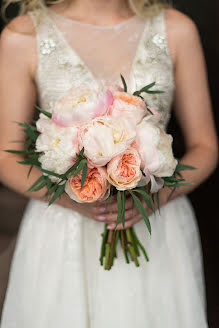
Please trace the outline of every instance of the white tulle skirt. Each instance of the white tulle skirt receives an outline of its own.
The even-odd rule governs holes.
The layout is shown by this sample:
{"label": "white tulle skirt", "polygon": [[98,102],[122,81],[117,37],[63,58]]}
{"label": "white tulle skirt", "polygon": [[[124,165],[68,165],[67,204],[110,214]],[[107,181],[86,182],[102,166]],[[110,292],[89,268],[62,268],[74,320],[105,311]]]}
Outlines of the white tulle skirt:
{"label": "white tulle skirt", "polygon": [[20,227],[9,279],[9,284],[4,305],[1,328],[110,328],[114,327],[125,328],[207,328],[201,251],[198,231],[193,210],[187,197],[183,196],[170,202],[161,208],[161,215],[157,212],[151,216],[152,236],[150,237],[142,220],[135,225],[136,232],[147,250],[151,261],[147,263],[141,255],[140,267],[136,268],[134,264],[126,264],[123,257],[122,251],[119,244],[118,256],[111,271],[104,271],[99,262],[101,239],[104,224],[93,221],[74,212],[56,205],[48,206],[43,202],[31,200],[28,205]]}

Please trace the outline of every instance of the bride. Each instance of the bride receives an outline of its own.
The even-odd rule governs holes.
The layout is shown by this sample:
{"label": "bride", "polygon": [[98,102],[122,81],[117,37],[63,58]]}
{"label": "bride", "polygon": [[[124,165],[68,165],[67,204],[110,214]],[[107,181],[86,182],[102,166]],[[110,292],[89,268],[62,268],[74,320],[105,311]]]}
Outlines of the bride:
{"label": "bride", "polygon": [[[111,230],[115,225],[117,207],[115,199],[106,210],[104,202],[90,205],[75,203],[64,195],[49,208],[44,198],[45,189],[31,194],[25,192],[41,174],[35,169],[27,179],[28,168],[17,163],[21,156],[7,154],[1,151],[0,162],[0,178],[5,185],[32,198],[29,202],[21,223],[11,269],[0,328],[67,328],[71,327],[86,328],[130,327],[145,328],[206,328],[207,324],[201,250],[195,215],[187,196],[193,189],[198,187],[215,169],[218,156],[218,147],[208,88],[206,70],[200,41],[196,26],[187,16],[162,4],[159,0],[66,0],[62,1],[32,0],[5,0],[3,11],[13,2],[21,4],[21,14],[6,25],[1,35],[0,48],[0,149],[12,149],[11,141],[24,139],[24,135],[14,121],[22,122],[30,120],[34,114],[34,105],[38,100],[42,108],[50,111],[54,101],[72,87],[76,87],[85,81],[91,84],[101,81],[107,84],[119,83],[120,72],[126,78],[130,92],[154,81],[158,89],[165,90],[164,94],[150,94],[146,96],[147,103],[162,113],[160,124],[166,129],[170,116],[171,105],[174,101],[175,113],[184,135],[186,151],[180,162],[194,166],[197,170],[184,172],[183,177],[193,185],[178,188],[170,197],[170,189],[164,188],[160,193],[161,211],[151,215],[152,237],[148,237],[144,223],[129,199],[126,205],[126,227],[134,226],[150,257],[150,263],[140,259],[140,268],[125,263],[119,247],[115,266],[109,271],[104,271],[98,260],[102,232],[105,222]],[[22,149],[22,143],[17,143],[17,149]]]}

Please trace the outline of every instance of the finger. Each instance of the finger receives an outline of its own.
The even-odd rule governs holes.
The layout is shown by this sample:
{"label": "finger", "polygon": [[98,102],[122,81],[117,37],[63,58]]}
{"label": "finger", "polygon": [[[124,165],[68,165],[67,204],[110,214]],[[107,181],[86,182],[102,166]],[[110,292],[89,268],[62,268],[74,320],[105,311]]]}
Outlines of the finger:
{"label": "finger", "polygon": [[[113,213],[118,212],[118,207],[117,202],[113,202],[113,203],[108,204],[106,207],[105,211],[102,212],[106,213]],[[125,209],[127,210],[132,208],[134,207],[133,200],[131,196],[127,197],[126,198]],[[102,210],[101,208],[100,210]]]}
{"label": "finger", "polygon": [[123,224],[121,223],[118,224],[116,228],[116,225],[114,224],[110,224],[106,227],[110,230],[111,230],[115,229],[115,226],[117,231],[118,230],[123,230],[129,228],[141,220],[142,220],[142,217],[140,213],[139,215],[138,215],[134,218],[130,220],[125,222],[125,228],[123,228]]}
{"label": "finger", "polygon": [[[113,223],[117,221],[118,214],[117,212],[115,213],[106,213],[99,215],[96,216],[97,220],[107,223]],[[125,211],[125,221],[129,221],[130,220],[134,217],[140,213],[136,207],[135,208],[128,210]]]}

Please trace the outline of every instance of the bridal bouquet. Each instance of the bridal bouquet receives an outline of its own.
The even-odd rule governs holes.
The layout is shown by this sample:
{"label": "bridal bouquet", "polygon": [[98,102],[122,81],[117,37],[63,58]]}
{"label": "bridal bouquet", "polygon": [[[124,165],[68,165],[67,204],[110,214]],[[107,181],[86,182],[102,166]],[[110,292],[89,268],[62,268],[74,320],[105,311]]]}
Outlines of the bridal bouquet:
{"label": "bridal bouquet", "polygon": [[99,201],[109,202],[113,195],[117,196],[118,213],[116,227],[121,221],[125,230],[108,230],[106,224],[102,237],[102,244],[100,254],[100,263],[108,270],[112,267],[116,254],[117,243],[120,241],[127,264],[132,260],[139,267],[138,257],[141,250],[146,260],[149,260],[147,253],[138,238],[133,227],[125,229],[125,206],[127,193],[131,196],[143,218],[149,233],[151,233],[151,227],[148,215],[143,202],[153,211],[155,209],[154,202],[154,197],[163,186],[175,188],[186,184],[179,171],[194,168],[179,164],[172,154],[172,136],[165,133],[158,123],[160,116],[154,109],[149,107],[142,96],[143,93],[161,93],[162,91],[151,90],[155,83],[150,84],[132,94],[128,93],[126,83],[122,75],[123,89],[116,86],[94,88],[85,86],[75,89],[70,89],[67,94],[57,100],[50,113],[36,106],[41,113],[39,119],[32,124],[24,123],[18,123],[24,130],[27,136],[24,151],[6,150],[12,153],[17,153],[25,155],[25,160],[18,163],[25,165],[30,165],[29,175],[33,166],[44,174],[29,188],[28,192],[35,192],[46,187],[50,205],[65,192],[74,201],[81,203],[89,203]]}

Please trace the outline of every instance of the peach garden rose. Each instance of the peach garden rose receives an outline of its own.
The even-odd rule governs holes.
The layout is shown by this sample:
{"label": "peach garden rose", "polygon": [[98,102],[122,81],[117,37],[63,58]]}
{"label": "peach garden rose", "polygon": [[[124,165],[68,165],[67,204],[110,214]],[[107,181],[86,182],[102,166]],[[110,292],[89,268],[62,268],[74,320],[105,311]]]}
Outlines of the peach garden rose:
{"label": "peach garden rose", "polygon": [[135,124],[136,124],[140,123],[144,116],[146,116],[148,113],[145,102],[139,97],[129,94],[125,92],[120,92],[118,91],[113,93],[114,102],[110,108],[110,115],[116,118],[122,118],[120,117],[126,118],[132,121],[134,120]]}
{"label": "peach garden rose", "polygon": [[68,180],[65,187],[65,191],[69,196],[73,200],[80,203],[86,202],[87,203],[91,203],[100,200],[106,199],[109,195],[109,188],[110,186],[106,178],[106,168],[98,168],[92,167],[94,168],[88,168],[87,176],[84,185],[81,190],[81,183],[82,173],[79,173],[75,178],[72,174]]}
{"label": "peach garden rose", "polygon": [[107,178],[109,182],[119,190],[125,190],[135,188],[138,184],[142,177],[142,173],[140,168],[141,160],[139,155],[136,149],[130,147],[123,153],[115,157],[108,163],[107,168]]}

